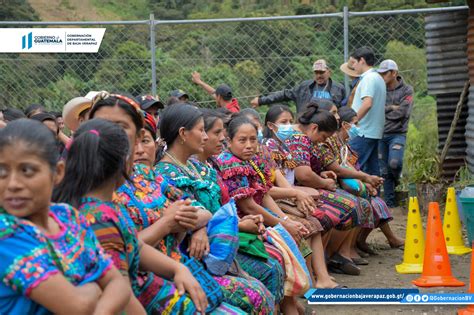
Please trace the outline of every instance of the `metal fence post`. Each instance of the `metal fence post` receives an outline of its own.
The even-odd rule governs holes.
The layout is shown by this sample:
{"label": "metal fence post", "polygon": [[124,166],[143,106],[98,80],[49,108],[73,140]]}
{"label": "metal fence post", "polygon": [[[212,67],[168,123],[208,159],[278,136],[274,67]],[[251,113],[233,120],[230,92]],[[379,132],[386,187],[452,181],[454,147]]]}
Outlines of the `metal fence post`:
{"label": "metal fence post", "polygon": [[[344,50],[344,62],[348,61],[349,55],[349,14],[348,7],[344,5],[343,12],[343,30]],[[346,92],[347,93],[349,93],[349,87],[350,89],[349,83],[349,79],[347,75],[344,75],[344,81]]]}
{"label": "metal fence post", "polygon": [[151,93],[154,96],[158,95],[157,94],[157,88],[156,67],[156,61],[155,30],[155,22],[154,15],[152,12],[150,15],[150,40],[151,62],[151,84],[152,82]]}

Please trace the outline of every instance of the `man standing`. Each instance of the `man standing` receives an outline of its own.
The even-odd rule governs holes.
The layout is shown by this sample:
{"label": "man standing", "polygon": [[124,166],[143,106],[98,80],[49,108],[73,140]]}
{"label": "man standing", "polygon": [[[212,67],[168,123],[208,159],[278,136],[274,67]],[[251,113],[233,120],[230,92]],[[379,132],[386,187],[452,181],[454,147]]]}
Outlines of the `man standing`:
{"label": "man standing", "polygon": [[372,175],[379,175],[378,152],[378,147],[379,141],[383,136],[385,121],[385,111],[386,89],[385,82],[379,74],[373,68],[375,61],[375,56],[371,48],[365,47],[357,48],[349,57],[354,69],[360,76],[360,81],[356,89],[353,101],[352,107],[357,114],[358,119],[359,135],[350,140],[350,145],[352,149],[356,151],[359,157],[359,161],[362,171]]}
{"label": "man standing", "polygon": [[272,104],[282,102],[295,101],[298,113],[302,112],[307,104],[311,101],[321,99],[331,100],[339,108],[346,95],[344,85],[334,81],[330,78],[331,72],[324,58],[316,61],[313,65],[314,79],[304,81],[292,89],[287,89],[262,96],[256,97],[251,101],[251,105],[255,107],[262,105]]}
{"label": "man standing", "polygon": [[389,207],[396,207],[395,189],[397,185],[402,171],[404,151],[406,140],[406,135],[408,128],[409,117],[413,106],[413,88],[409,85],[405,84],[398,72],[398,67],[395,61],[388,59],[383,61],[377,71],[381,74],[386,84],[385,125],[383,137],[379,144],[379,156],[380,168],[382,175],[385,179],[384,186],[384,197],[385,201]]}
{"label": "man standing", "polygon": [[233,97],[232,91],[230,87],[226,84],[221,84],[215,89],[211,86],[203,81],[201,77],[200,73],[196,71],[192,73],[192,81],[196,84],[202,88],[209,94],[213,96],[216,101],[218,107],[228,109],[231,113],[236,113],[240,111],[240,107],[237,99]]}

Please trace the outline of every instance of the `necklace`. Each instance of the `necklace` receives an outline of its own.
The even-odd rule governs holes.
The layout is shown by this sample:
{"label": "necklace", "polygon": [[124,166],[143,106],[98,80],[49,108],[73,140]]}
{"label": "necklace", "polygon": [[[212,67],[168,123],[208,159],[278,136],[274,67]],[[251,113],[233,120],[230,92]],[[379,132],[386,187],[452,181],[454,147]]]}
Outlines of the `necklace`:
{"label": "necklace", "polygon": [[258,166],[257,166],[253,160],[248,160],[249,164],[252,166],[259,176],[263,183],[265,187],[267,183],[265,176]]}
{"label": "necklace", "polygon": [[[201,179],[202,181],[202,177],[201,176],[192,163],[189,163],[189,161],[187,161],[187,165],[185,165],[182,163],[175,157],[171,154],[167,152],[165,152],[165,155],[169,157],[174,163],[176,165],[185,171],[188,175],[188,176]],[[194,172],[190,170],[188,166],[186,166],[190,164],[194,170]]]}

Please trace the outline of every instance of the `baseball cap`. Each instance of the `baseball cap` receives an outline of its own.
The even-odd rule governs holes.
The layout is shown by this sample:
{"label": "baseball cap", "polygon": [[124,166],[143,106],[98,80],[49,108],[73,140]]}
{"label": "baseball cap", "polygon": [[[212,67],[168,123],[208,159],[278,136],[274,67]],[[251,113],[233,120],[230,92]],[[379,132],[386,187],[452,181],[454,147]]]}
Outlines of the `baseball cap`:
{"label": "baseball cap", "polygon": [[185,97],[189,98],[188,94],[182,90],[180,89],[175,90],[171,91],[170,95],[171,97],[175,97],[179,98],[184,96]]}
{"label": "baseball cap", "polygon": [[232,89],[226,84],[222,84],[218,86],[215,91],[215,94],[218,95],[222,96],[224,99],[224,100],[228,100],[232,99]]}
{"label": "baseball cap", "polygon": [[385,59],[387,60],[382,61],[377,70],[377,72],[382,73],[384,73],[392,70],[394,71],[398,71],[398,66],[396,62],[390,59]]}
{"label": "baseball cap", "polygon": [[316,60],[313,65],[313,71],[325,71],[329,69],[325,60],[323,59],[318,59],[320,60]]}
{"label": "baseball cap", "polygon": [[137,97],[137,99],[142,110],[146,110],[155,105],[157,105],[158,108],[164,108],[164,104],[160,101],[158,97],[154,97],[151,95],[141,95]]}

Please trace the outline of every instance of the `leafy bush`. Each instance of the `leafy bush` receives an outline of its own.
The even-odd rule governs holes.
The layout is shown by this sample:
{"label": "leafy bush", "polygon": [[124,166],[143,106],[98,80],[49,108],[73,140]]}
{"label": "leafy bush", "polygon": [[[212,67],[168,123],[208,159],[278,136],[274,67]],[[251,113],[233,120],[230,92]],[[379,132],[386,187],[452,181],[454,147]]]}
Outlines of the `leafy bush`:
{"label": "leafy bush", "polygon": [[403,176],[404,183],[436,183],[439,179],[439,174],[438,165],[439,161],[437,148],[438,146],[438,133],[437,126],[436,103],[433,97],[427,96],[423,97],[417,96],[414,101],[414,105],[410,120],[405,150]]}

